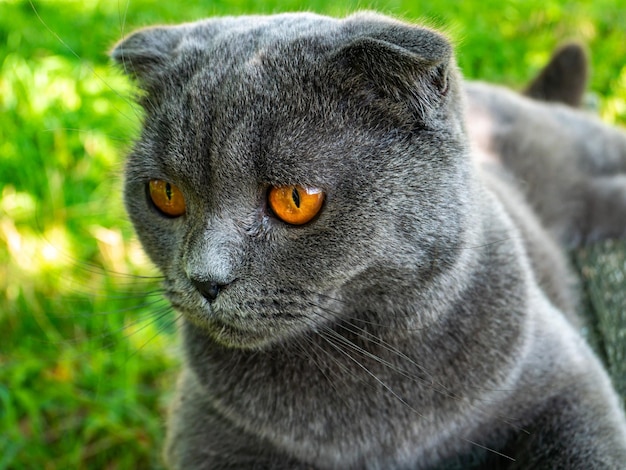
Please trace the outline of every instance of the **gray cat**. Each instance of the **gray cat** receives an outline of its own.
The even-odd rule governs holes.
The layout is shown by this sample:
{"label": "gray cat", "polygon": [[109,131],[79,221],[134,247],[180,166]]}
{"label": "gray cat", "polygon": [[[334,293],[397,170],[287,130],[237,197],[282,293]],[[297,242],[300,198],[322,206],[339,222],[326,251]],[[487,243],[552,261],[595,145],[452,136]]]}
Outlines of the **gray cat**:
{"label": "gray cat", "polygon": [[[571,243],[624,233],[624,178],[612,173],[625,170],[625,136],[568,107],[537,102],[482,84],[463,84],[448,41],[435,31],[362,12],[341,20],[306,14],[212,19],[191,24],[140,30],[118,44],[111,55],[141,85],[145,119],[143,132],[127,162],[125,195],[128,210],[145,250],[164,274],[166,295],[181,316],[186,360],[169,418],[166,461],[173,469],[272,468],[402,469],[409,468],[619,468],[626,465],[626,420],[605,371],[566,316],[573,317],[570,275],[557,239]],[[552,158],[554,143],[572,150],[570,156]],[[466,99],[469,103],[472,144],[466,133]],[[517,124],[528,126],[521,136]]]}

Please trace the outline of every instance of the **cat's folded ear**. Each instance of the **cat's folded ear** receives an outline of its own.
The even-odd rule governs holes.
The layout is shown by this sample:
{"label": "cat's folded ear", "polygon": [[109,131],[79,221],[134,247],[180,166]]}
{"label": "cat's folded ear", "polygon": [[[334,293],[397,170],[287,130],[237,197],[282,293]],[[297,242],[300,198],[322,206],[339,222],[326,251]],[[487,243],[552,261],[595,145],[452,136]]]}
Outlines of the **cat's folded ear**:
{"label": "cat's folded ear", "polygon": [[347,73],[346,81],[351,89],[358,93],[375,94],[366,98],[366,101],[385,99],[393,106],[404,105],[423,123],[427,123],[432,119],[453,85],[455,69],[451,44],[443,35],[427,28],[406,24],[370,13],[361,13],[346,19],[346,26],[350,33],[351,38],[348,43],[338,49],[333,56],[334,64]]}
{"label": "cat's folded ear", "polygon": [[137,79],[140,83],[147,85],[158,71],[164,69],[170,61],[186,30],[184,26],[157,26],[138,30],[116,44],[110,53],[111,58],[122,68],[125,73]]}

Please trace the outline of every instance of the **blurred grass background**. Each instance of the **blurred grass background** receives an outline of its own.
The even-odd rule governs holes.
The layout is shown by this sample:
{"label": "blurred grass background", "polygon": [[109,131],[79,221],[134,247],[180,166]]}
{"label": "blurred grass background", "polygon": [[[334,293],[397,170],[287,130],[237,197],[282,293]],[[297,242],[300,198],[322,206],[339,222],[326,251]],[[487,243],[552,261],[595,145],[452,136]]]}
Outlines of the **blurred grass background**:
{"label": "blurred grass background", "polygon": [[131,86],[109,63],[106,52],[116,40],[138,27],[156,23],[183,22],[217,14],[267,13],[302,9],[340,16],[357,9],[374,9],[410,20],[421,20],[447,31],[456,41],[459,63],[465,75],[519,87],[547,61],[555,45],[572,38],[586,42],[592,54],[593,72],[591,88],[599,100],[600,113],[608,123],[626,125],[626,6],[622,0],[426,1],[267,1],[153,2],[144,0],[26,1],[0,0],[0,469],[128,469],[159,468],[164,407],[176,376],[177,350],[173,314],[159,295],[158,274],[143,256],[122,208],[120,193],[123,156],[138,130],[139,112],[130,102]]}

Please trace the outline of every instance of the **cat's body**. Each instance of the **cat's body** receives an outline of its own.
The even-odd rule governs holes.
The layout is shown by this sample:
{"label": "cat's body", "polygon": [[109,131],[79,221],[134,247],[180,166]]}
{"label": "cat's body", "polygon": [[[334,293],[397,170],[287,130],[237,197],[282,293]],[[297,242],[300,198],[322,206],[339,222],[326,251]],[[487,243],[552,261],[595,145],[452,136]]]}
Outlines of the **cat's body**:
{"label": "cat's body", "polygon": [[[549,232],[561,235],[568,213],[550,225],[550,210],[536,217],[519,182],[527,178],[492,148],[502,112],[525,112],[524,105],[498,91],[461,83],[447,41],[437,33],[371,14],[359,14],[342,21],[311,15],[218,19],[179,27],[147,29],[121,42],[112,54],[145,88],[146,125],[127,166],[126,202],[145,249],[165,275],[167,296],[181,314],[186,361],[169,418],[166,458],[171,468],[435,468],[443,466],[510,468],[617,468],[626,461],[626,420],[602,366],[565,316],[574,314],[570,277],[562,254]],[[320,212],[308,224],[285,224],[268,205],[268,191],[287,185],[321,188],[326,196]],[[167,181],[184,193],[185,212],[166,217],[155,208],[146,188],[152,180]],[[481,110],[486,127],[473,133],[485,159],[473,159],[465,129],[465,93],[473,106],[491,102],[495,105]],[[577,239],[587,237],[589,226],[582,225]]]}
{"label": "cat's body", "polygon": [[[610,237],[619,237],[626,234],[626,222],[622,216],[626,211],[626,132],[606,125],[596,118],[563,105],[549,104],[527,99],[508,90],[488,84],[471,83],[467,85],[469,135],[484,143],[481,150],[499,159],[506,168],[512,172],[521,184],[518,185],[546,228],[561,244],[570,247]],[[487,133],[479,139],[476,133]],[[481,121],[481,130],[474,125]]]}

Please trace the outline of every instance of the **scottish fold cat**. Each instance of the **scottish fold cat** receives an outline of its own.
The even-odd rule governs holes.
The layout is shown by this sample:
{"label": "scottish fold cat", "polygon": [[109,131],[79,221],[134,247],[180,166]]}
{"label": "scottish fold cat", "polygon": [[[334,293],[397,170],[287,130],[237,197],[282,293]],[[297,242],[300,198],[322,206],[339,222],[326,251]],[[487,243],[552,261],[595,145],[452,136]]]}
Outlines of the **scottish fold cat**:
{"label": "scottish fold cat", "polygon": [[166,461],[174,469],[260,468],[379,469],[476,468],[618,468],[626,464],[626,419],[605,370],[573,326],[575,305],[568,267],[559,245],[624,234],[626,139],[623,134],[571,108],[532,100],[492,86],[462,82],[449,40],[435,31],[371,13],[359,13],[340,20],[309,14],[219,18],[184,25],[143,29],[122,40],[111,53],[115,61],[137,80],[145,113],[143,131],[126,163],[126,207],[146,252],[165,275],[165,294],[181,316],[185,358],[168,422]]}

